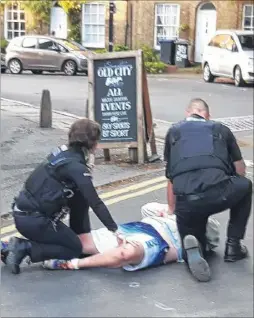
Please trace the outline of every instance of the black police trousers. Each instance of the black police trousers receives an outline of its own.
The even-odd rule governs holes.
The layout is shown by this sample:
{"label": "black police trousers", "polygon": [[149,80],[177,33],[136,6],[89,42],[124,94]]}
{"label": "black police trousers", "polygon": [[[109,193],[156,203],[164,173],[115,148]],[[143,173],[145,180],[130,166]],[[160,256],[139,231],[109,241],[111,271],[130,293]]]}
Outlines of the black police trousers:
{"label": "black police trousers", "polygon": [[234,176],[227,180],[226,180],[208,189],[204,193],[191,196],[176,196],[176,202],[175,211],[178,229],[182,242],[186,235],[194,235],[198,240],[205,255],[206,247],[206,229],[208,217],[214,214],[230,209],[230,218],[228,223],[227,234],[227,238],[244,239],[246,227],[251,210],[252,198],[252,182],[247,178],[240,176]]}
{"label": "black police trousers", "polygon": [[82,199],[75,195],[70,203],[71,212],[70,213],[70,227],[66,226],[63,222],[58,221],[55,228],[52,222],[49,218],[42,215],[19,215],[14,213],[14,217],[16,228],[24,237],[28,239],[31,244],[30,258],[33,263],[51,259],[62,259],[67,260],[80,257],[82,253],[82,245],[78,235],[84,233],[90,233],[90,222],[88,213],[89,209],[89,206],[85,204],[84,199],[81,206],[80,201]]}

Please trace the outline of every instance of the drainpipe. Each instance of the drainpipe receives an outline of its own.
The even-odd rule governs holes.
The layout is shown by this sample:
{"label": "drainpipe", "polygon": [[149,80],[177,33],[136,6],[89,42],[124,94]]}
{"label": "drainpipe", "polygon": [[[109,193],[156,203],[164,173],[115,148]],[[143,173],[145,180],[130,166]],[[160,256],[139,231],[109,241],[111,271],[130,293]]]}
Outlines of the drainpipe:
{"label": "drainpipe", "polygon": [[128,39],[129,23],[129,2],[130,1],[126,0],[126,4],[127,6],[126,10],[125,25],[125,36],[124,45],[127,46],[128,46]]}
{"label": "drainpipe", "polygon": [[130,20],[129,18],[130,24],[129,23],[130,28],[130,48],[132,51],[133,47],[133,5],[131,1],[130,4]]}

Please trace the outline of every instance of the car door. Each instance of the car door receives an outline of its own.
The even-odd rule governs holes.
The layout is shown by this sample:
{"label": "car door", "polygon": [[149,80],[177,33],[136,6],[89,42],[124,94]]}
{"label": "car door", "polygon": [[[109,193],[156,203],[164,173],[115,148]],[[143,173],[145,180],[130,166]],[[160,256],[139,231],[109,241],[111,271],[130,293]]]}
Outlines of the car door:
{"label": "car door", "polygon": [[22,44],[22,48],[19,53],[19,57],[23,65],[23,68],[26,69],[37,69],[38,67],[39,59],[40,59],[37,49],[36,51],[37,45],[37,38],[35,37],[30,37],[30,36],[24,38]]}
{"label": "car door", "polygon": [[231,42],[232,44],[231,37],[229,34],[221,34],[220,38],[218,42],[219,49],[219,74],[228,76],[229,74],[229,67],[228,67],[232,58],[231,53],[232,55],[232,51],[229,51],[229,48]]}
{"label": "car door", "polygon": [[223,58],[222,62],[221,67],[223,74],[224,74],[231,77],[233,74],[233,70],[235,65],[238,64],[239,53],[237,45],[234,39],[231,35],[229,35],[224,44]]}
{"label": "car door", "polygon": [[40,66],[42,70],[58,70],[60,69],[61,51],[59,48],[58,44],[56,42],[49,38],[39,38],[38,43],[38,50],[40,54]]}
{"label": "car door", "polygon": [[219,35],[215,35],[211,40],[207,46],[204,53],[204,58],[208,63],[212,74],[217,74],[219,70],[219,57],[220,49],[218,44],[220,40],[220,33]]}

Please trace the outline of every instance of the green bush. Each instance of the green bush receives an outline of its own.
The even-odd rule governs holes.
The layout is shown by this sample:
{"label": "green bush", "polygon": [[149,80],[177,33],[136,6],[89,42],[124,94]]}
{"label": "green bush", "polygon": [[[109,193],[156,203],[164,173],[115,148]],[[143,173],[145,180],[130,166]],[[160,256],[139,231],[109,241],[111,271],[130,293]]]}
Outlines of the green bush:
{"label": "green bush", "polygon": [[71,40],[72,40],[78,43],[81,43],[81,34],[80,25],[71,25],[69,34],[68,35],[68,39]]}
{"label": "green bush", "polygon": [[152,48],[149,47],[145,45],[144,44],[141,48],[142,52],[143,50],[144,61],[147,62],[160,62],[159,58],[156,51]]}
{"label": "green bush", "polygon": [[2,53],[5,53],[5,50],[8,45],[9,42],[5,39],[1,39],[0,42],[0,48]]}
{"label": "green bush", "polygon": [[107,49],[103,48],[104,49],[95,49],[92,51],[98,54],[103,53],[107,53],[108,52]]}
{"label": "green bush", "polygon": [[122,45],[115,45],[114,48],[115,53],[116,52],[125,51],[129,51],[129,50],[128,46]]}
{"label": "green bush", "polygon": [[145,68],[147,73],[151,74],[155,74],[162,73],[164,72],[166,68],[166,64],[163,63],[163,62],[157,61],[159,62],[145,62]]}

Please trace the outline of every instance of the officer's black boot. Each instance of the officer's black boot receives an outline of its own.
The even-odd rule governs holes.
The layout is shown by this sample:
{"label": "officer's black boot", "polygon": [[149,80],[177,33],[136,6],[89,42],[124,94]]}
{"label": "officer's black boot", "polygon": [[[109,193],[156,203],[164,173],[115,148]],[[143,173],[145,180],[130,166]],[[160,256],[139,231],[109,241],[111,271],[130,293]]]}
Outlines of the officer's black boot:
{"label": "officer's black boot", "polygon": [[245,258],[248,256],[248,252],[247,248],[243,245],[241,243],[239,239],[232,238],[228,238],[226,245],[224,259],[225,262],[234,262]]}
{"label": "officer's black boot", "polygon": [[201,247],[198,241],[195,236],[191,235],[187,235],[186,237],[185,235],[183,242],[184,248],[186,255],[186,261],[190,271],[195,278],[199,281],[202,282],[206,282],[210,280],[211,279],[211,275],[210,268],[207,262],[204,257]]}
{"label": "officer's black boot", "polygon": [[8,247],[9,251],[8,255],[6,259],[6,264],[11,270],[13,274],[19,274],[20,272],[20,265],[22,261],[26,256],[30,256],[31,247],[31,243],[27,240],[15,237],[12,237],[9,242],[9,246]]}

